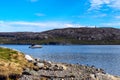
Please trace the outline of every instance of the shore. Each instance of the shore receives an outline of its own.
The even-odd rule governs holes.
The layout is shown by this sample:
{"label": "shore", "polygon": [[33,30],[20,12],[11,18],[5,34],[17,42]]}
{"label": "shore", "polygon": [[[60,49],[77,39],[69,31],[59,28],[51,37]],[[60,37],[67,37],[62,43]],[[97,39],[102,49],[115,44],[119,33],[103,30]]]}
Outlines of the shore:
{"label": "shore", "polygon": [[27,68],[23,71],[22,76],[19,80],[120,80],[120,77],[118,76],[114,76],[107,73],[102,69],[94,67],[95,66],[88,66],[77,64],[73,64],[61,63],[57,63],[49,61],[46,61],[38,59],[34,59],[31,57],[32,58],[27,60],[32,63],[33,63],[35,67],[32,69]]}
{"label": "shore", "polygon": [[77,64],[59,63],[49,61],[38,59],[36,59],[28,55],[26,55],[22,53],[19,51],[11,49],[0,47],[0,80],[120,80],[120,77],[118,76],[111,75],[105,72],[103,69],[97,68],[94,66],[89,66]]}

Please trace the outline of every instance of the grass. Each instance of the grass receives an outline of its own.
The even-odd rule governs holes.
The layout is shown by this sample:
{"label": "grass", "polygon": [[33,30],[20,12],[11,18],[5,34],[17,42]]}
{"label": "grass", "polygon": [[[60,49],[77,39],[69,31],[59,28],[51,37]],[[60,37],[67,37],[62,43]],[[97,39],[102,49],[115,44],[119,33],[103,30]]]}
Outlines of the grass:
{"label": "grass", "polygon": [[12,59],[10,57],[10,55],[15,54],[17,54],[17,51],[14,51],[10,49],[5,48],[7,49],[3,48],[0,48],[0,59],[8,60]]}
{"label": "grass", "polygon": [[2,79],[3,80],[13,80],[11,79],[17,80],[14,78],[20,77],[22,74],[23,69],[27,67],[29,67],[29,68],[33,66],[33,65],[26,60],[23,53],[16,51],[11,49],[5,48],[0,47],[0,80]]}

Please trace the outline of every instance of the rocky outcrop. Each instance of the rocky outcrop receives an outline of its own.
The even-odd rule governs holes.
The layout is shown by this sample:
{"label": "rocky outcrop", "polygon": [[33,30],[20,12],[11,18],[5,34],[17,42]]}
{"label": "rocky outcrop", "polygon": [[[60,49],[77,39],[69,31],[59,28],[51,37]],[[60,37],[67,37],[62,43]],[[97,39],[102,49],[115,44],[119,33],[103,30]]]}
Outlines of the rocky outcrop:
{"label": "rocky outcrop", "polygon": [[0,40],[1,38],[0,43],[3,44],[1,43],[5,44],[4,43],[8,44],[12,43],[13,44],[29,44],[33,43],[44,44],[55,44],[53,45],[60,44],[120,44],[120,29],[112,28],[94,28],[85,27],[81,28],[72,28],[56,29],[43,32],[20,32],[4,33],[0,33]]}

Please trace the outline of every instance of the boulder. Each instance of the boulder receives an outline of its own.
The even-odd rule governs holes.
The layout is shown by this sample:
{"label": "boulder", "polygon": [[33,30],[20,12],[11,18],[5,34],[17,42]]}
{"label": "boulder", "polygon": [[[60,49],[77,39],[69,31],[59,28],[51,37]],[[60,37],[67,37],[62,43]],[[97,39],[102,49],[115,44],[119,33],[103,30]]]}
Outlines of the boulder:
{"label": "boulder", "polygon": [[48,67],[51,67],[52,66],[52,62],[50,61],[48,61],[46,62],[43,63]]}
{"label": "boulder", "polygon": [[49,68],[52,70],[58,70],[62,71],[67,69],[67,67],[65,65],[61,64],[54,64]]}
{"label": "boulder", "polygon": [[63,70],[66,70],[68,68],[64,65],[62,65]]}
{"label": "boulder", "polygon": [[58,67],[63,70],[66,70],[67,68],[65,65],[61,64],[57,64]]}
{"label": "boulder", "polygon": [[45,64],[44,66],[44,63],[37,63],[36,66],[38,66],[40,68],[44,68]]}
{"label": "boulder", "polygon": [[38,66],[34,66],[33,69],[35,71],[39,71],[39,67]]}
{"label": "boulder", "polygon": [[29,55],[25,55],[25,58],[29,61],[34,61],[34,59]]}

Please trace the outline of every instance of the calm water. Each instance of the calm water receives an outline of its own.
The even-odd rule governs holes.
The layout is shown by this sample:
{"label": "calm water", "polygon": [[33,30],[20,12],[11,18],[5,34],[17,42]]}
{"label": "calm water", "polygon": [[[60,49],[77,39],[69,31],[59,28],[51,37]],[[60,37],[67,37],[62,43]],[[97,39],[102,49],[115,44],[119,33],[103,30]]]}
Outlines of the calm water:
{"label": "calm water", "polygon": [[28,49],[29,45],[0,45],[1,46],[9,47],[10,48],[17,49],[36,58],[39,58],[53,61],[60,62],[74,63],[74,64],[78,63],[86,65],[94,65],[99,68],[103,68],[106,72],[116,75],[120,75],[120,45],[71,45],[67,46],[59,45],[43,45],[43,48],[37,49],[33,49],[29,48]]}

